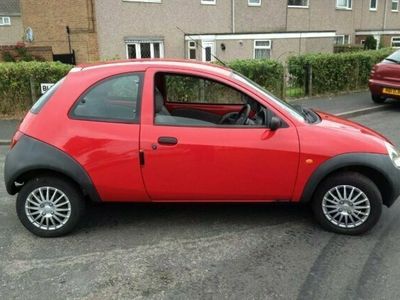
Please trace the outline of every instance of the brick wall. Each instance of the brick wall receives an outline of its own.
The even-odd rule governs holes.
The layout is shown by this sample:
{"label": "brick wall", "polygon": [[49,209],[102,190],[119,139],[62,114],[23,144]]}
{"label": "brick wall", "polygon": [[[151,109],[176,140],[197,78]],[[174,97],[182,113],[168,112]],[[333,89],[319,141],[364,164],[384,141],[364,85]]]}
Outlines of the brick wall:
{"label": "brick wall", "polygon": [[65,26],[69,26],[71,31],[71,47],[75,50],[77,63],[81,63],[89,61],[94,61],[98,60],[98,49],[95,18],[93,0],[66,0],[62,1],[56,0],[20,0],[24,27],[31,27],[34,34],[34,42],[30,45],[35,46],[52,46],[54,54],[60,54],[69,53],[68,40]]}

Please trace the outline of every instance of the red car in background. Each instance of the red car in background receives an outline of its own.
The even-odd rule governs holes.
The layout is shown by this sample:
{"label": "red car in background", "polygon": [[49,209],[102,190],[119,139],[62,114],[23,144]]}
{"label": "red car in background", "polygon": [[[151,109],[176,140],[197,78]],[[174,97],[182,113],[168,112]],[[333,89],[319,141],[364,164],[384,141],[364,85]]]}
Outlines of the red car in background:
{"label": "red car in background", "polygon": [[280,100],[249,79],[227,68],[190,61],[156,60],[137,60],[76,67],[36,102],[19,127],[6,158],[4,175],[7,191],[12,195],[19,193],[16,202],[17,214],[23,225],[34,234],[46,237],[63,235],[72,230],[81,218],[87,201],[120,202],[275,202],[310,203],[318,222],[326,229],[343,234],[360,234],[372,228],[380,218],[383,204],[390,207],[400,194],[400,156],[394,145],[378,133],[358,124],[337,117],[298,106],[294,107]]}
{"label": "red car in background", "polygon": [[386,58],[381,62],[375,65],[372,70],[369,82],[369,87],[371,94],[373,102],[378,103],[383,103],[387,98],[400,99],[400,49]]}

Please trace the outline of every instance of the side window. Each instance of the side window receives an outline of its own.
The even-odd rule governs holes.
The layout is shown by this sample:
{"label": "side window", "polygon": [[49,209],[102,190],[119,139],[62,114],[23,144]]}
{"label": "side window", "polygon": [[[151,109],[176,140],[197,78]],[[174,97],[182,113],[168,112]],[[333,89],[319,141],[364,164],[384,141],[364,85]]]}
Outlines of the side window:
{"label": "side window", "polygon": [[154,123],[161,125],[213,127],[226,126],[264,127],[268,125],[268,110],[258,102],[235,88],[207,78],[188,75],[165,73],[158,73],[155,78],[154,103]]}
{"label": "side window", "polygon": [[167,74],[165,77],[166,92],[168,96],[167,102],[201,104],[224,104],[228,105],[237,104],[243,105],[242,93],[230,87],[220,83],[199,77],[194,77],[185,75]]}
{"label": "side window", "polygon": [[72,110],[72,117],[79,119],[83,119],[103,121],[128,122],[134,122],[138,121],[138,110],[140,102],[142,79],[143,77],[141,73],[137,73],[133,74],[119,75],[104,80],[95,85],[82,95]]}

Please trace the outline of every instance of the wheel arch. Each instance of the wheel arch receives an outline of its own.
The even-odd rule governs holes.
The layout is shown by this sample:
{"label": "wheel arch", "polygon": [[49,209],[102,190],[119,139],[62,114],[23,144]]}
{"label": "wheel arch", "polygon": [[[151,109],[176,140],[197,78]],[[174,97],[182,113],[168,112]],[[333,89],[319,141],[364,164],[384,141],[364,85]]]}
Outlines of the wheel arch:
{"label": "wheel arch", "polygon": [[15,186],[16,193],[20,192],[19,191],[26,182],[35,178],[42,177],[54,177],[59,178],[68,182],[74,186],[78,190],[79,190],[84,197],[90,200],[92,200],[89,194],[82,185],[76,180],[70,176],[59,170],[48,169],[42,168],[36,169],[29,170],[19,175],[14,181],[21,184],[21,186]]}
{"label": "wheel arch", "polygon": [[26,181],[36,176],[44,176],[46,175],[62,177],[76,185],[85,197],[93,201],[100,201],[99,195],[89,176],[83,167],[74,159],[66,153],[61,150],[43,142],[24,135],[11,151],[7,154],[4,171],[4,176],[7,190],[9,194],[13,195],[19,192],[20,186],[15,184],[16,182],[22,184]]}
{"label": "wheel arch", "polygon": [[386,155],[374,154],[366,154],[358,153],[356,154],[352,154],[340,155],[330,159],[317,168],[309,179],[305,187],[300,202],[310,202],[313,198],[318,186],[329,177],[342,172],[356,172],[365,176],[374,182],[381,193],[384,205],[391,206],[396,198],[396,192],[390,175],[392,168],[390,160]]}

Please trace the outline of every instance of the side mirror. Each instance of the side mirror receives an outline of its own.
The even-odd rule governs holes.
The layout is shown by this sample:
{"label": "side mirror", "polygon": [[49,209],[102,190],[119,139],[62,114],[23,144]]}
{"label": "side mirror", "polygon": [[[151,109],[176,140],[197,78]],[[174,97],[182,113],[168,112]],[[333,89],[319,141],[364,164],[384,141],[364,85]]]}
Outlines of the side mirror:
{"label": "side mirror", "polygon": [[282,126],[282,122],[281,119],[275,116],[273,116],[270,121],[269,126],[269,127],[271,131],[275,131],[281,127]]}

